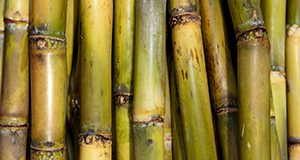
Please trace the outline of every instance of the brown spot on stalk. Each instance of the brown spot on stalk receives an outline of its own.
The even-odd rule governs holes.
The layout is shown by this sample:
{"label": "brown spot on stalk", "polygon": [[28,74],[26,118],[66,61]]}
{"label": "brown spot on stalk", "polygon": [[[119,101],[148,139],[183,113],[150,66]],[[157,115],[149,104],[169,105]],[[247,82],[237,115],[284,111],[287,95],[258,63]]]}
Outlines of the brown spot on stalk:
{"label": "brown spot on stalk", "polygon": [[148,145],[152,145],[153,144],[153,140],[152,139],[148,139],[147,142]]}
{"label": "brown spot on stalk", "polygon": [[37,42],[37,48],[40,49],[46,49],[48,45],[47,43],[48,42],[43,39],[39,39]]}
{"label": "brown spot on stalk", "polygon": [[185,74],[185,78],[188,79],[188,72],[186,70]]}
{"label": "brown spot on stalk", "polygon": [[181,72],[182,75],[184,81],[185,78],[184,71],[182,69]]}

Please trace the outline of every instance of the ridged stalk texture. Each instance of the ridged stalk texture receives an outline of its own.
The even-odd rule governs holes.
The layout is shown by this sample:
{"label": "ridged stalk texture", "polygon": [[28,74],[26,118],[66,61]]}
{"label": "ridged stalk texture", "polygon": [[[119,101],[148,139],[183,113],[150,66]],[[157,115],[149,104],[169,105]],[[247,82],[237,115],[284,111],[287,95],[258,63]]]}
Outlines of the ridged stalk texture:
{"label": "ridged stalk texture", "polygon": [[112,157],[112,115],[111,111],[112,103],[112,80],[111,75],[112,35],[113,13],[113,0],[80,0],[79,18],[80,28],[80,55],[81,59],[80,68],[80,124],[80,132],[79,139],[80,147],[79,156],[80,160],[110,160]]}
{"label": "ridged stalk texture", "polygon": [[210,93],[211,103],[216,119],[216,123],[222,159],[227,160],[236,160],[239,158],[238,153],[238,123],[237,92],[235,75],[231,58],[231,53],[229,47],[228,40],[222,7],[222,0],[200,0],[200,8],[202,20],[202,26],[204,42],[206,61],[207,70]]}
{"label": "ridged stalk texture", "polygon": [[133,81],[133,75],[134,41],[134,34],[135,4],[135,0],[115,0],[114,3],[114,44],[113,42],[114,50],[113,62],[114,64],[114,94],[115,114],[116,144],[116,160],[129,160],[133,157],[132,138],[131,122],[132,100],[132,95],[133,89],[132,85]]}
{"label": "ridged stalk texture", "polygon": [[240,159],[244,160],[265,159],[270,159],[270,142],[271,138],[270,133],[270,64],[269,43],[266,30],[264,23],[260,6],[260,0],[228,0],[230,10],[236,34],[237,42],[237,83],[238,95],[239,117],[239,133],[240,143],[239,145]]}
{"label": "ridged stalk texture", "polygon": [[287,83],[287,87],[288,121],[288,132],[289,154],[289,160],[296,160],[300,159],[300,127],[299,129],[300,123],[299,117],[300,105],[300,68],[299,64],[300,60],[300,0],[289,0],[287,6],[287,19],[286,42],[286,65]]}
{"label": "ridged stalk texture", "polygon": [[[286,12],[286,0],[262,0],[262,9],[265,23],[269,38],[270,44],[271,67],[272,71],[271,72],[271,87],[273,100],[275,121],[274,123],[276,126],[276,131],[278,134],[278,138],[281,150],[281,154],[285,160],[287,159],[287,120],[286,90],[285,67],[285,34]],[[272,142],[273,144],[277,142]]]}
{"label": "ridged stalk texture", "polygon": [[29,12],[29,0],[8,0],[5,5],[5,14],[4,18],[5,28],[4,38],[5,36],[3,58],[3,73],[2,90],[0,112],[0,160],[9,159],[13,160],[22,159],[26,159],[27,138],[28,122],[29,88],[29,67],[28,44],[28,34]]}
{"label": "ridged stalk texture", "polygon": [[166,71],[167,67],[166,58],[166,0],[136,0],[135,7],[136,11],[135,22],[135,47],[134,82],[134,91],[132,119],[132,123],[134,147],[134,159],[153,160],[151,159],[160,160],[164,160],[164,120],[166,100]]}
{"label": "ridged stalk texture", "polygon": [[31,85],[31,159],[35,160],[44,159],[66,159],[65,134],[66,136],[66,121],[67,89],[67,71],[66,48],[65,30],[66,26],[66,0],[31,0],[31,12],[30,51],[30,63]]}
{"label": "ridged stalk texture", "polygon": [[217,155],[214,132],[209,96],[204,53],[202,38],[199,12],[198,11],[198,1],[194,0],[171,0],[169,9],[171,17],[170,18],[170,22],[172,30],[172,39],[173,53],[175,66],[177,87],[178,91],[178,97],[181,114],[186,152],[187,159],[192,159],[213,160],[217,159]]}

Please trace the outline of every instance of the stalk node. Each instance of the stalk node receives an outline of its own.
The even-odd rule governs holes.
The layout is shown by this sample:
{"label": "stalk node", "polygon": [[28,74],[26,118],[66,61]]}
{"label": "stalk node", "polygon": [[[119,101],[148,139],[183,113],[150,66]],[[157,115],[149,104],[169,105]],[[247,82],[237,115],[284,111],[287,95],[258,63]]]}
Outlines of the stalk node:
{"label": "stalk node", "polygon": [[120,94],[115,94],[114,97],[114,101],[115,105],[120,107],[121,106],[125,106],[122,104],[127,104],[131,102],[132,102],[133,98],[133,95],[130,93],[118,93]]}
{"label": "stalk node", "polygon": [[268,36],[266,30],[266,28],[264,27],[258,27],[251,29],[241,34],[237,37],[237,44],[238,46],[243,45],[251,41],[256,40],[261,42],[260,45],[269,45]]}

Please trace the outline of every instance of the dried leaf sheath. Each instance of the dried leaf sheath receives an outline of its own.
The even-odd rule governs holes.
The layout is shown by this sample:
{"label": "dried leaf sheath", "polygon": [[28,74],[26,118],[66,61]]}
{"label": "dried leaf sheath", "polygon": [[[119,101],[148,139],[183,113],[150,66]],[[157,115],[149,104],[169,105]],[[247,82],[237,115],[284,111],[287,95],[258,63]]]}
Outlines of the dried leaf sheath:
{"label": "dried leaf sheath", "polygon": [[[3,58],[3,83],[1,99],[0,116],[0,159],[26,159],[28,119],[29,85],[29,70],[28,47],[28,38],[29,8],[29,0],[24,0],[20,1],[16,0],[9,0],[11,1],[6,1],[4,21],[5,25],[5,35]],[[18,17],[14,14],[18,12]]]}
{"label": "dried leaf sheath", "polygon": [[32,0],[30,42],[30,58],[31,90],[31,159],[66,159],[65,144],[66,122],[67,84],[67,72],[66,49],[65,31],[66,23],[66,0]]}

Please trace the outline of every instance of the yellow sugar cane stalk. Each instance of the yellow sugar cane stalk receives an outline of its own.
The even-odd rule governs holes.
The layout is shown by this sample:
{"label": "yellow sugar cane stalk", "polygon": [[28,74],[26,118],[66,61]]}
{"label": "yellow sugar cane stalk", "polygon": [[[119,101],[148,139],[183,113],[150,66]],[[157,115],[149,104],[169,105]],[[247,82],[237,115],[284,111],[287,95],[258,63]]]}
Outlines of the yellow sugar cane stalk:
{"label": "yellow sugar cane stalk", "polygon": [[4,29],[5,31],[4,23],[3,18],[4,20],[5,4],[5,0],[0,0],[0,20],[1,18],[0,25],[0,102],[1,100],[1,94],[2,88],[1,90],[2,84],[2,76],[3,68],[2,70],[3,66],[3,58],[4,42]]}
{"label": "yellow sugar cane stalk", "polygon": [[244,160],[261,159],[265,160],[270,159],[270,145],[270,89],[270,66],[269,43],[266,30],[264,23],[260,6],[260,0],[228,0],[230,10],[236,34],[237,42],[237,85],[238,95],[239,117],[239,131],[240,143],[239,147],[240,155],[240,159]]}
{"label": "yellow sugar cane stalk", "polygon": [[226,26],[223,14],[222,5],[222,0],[200,0],[200,8],[202,19],[202,25],[204,41],[207,70],[209,85],[211,96],[211,101],[216,117],[216,122],[221,152],[222,159],[227,160],[234,160],[239,158],[238,151],[238,123],[237,95],[236,82],[235,75],[231,58],[231,54],[229,48],[228,39],[226,31]]}
{"label": "yellow sugar cane stalk", "polygon": [[287,19],[286,42],[286,65],[287,83],[287,87],[288,121],[288,132],[289,154],[289,160],[296,160],[300,159],[300,121],[299,117],[300,105],[300,67],[299,63],[300,59],[300,0],[289,0],[287,4]]}
{"label": "yellow sugar cane stalk", "polygon": [[166,65],[167,67],[166,56],[166,0],[136,0],[135,37],[135,59],[134,82],[134,93],[132,117],[132,123],[134,147],[134,159],[154,160],[164,160],[164,118],[166,98],[165,96],[166,88]]}
{"label": "yellow sugar cane stalk", "polygon": [[66,159],[65,146],[66,120],[67,86],[67,72],[66,49],[65,31],[66,25],[66,0],[32,0],[31,13],[30,50],[31,51],[30,56],[31,91],[31,159]]}
{"label": "yellow sugar cane stalk", "polygon": [[187,159],[200,159],[204,160],[209,159],[217,160],[217,155],[211,110],[210,105],[205,63],[203,47],[199,12],[197,11],[198,5],[198,0],[171,0],[169,9],[171,17],[170,20],[172,31],[172,39],[173,51],[176,74],[176,78],[178,93],[179,104],[180,108],[183,128]]}
{"label": "yellow sugar cane stalk", "polygon": [[5,5],[5,14],[4,18],[5,28],[4,54],[3,61],[3,83],[0,111],[0,160],[9,159],[26,159],[27,136],[28,122],[28,113],[29,91],[29,69],[28,46],[28,34],[29,12],[29,0],[8,0]]}
{"label": "yellow sugar cane stalk", "polygon": [[80,113],[79,158],[81,160],[110,160],[112,157],[112,122],[111,107],[112,102],[111,63],[112,34],[113,8],[113,0],[80,0],[79,9],[80,48],[80,86],[79,90],[80,94]]}
{"label": "yellow sugar cane stalk", "polygon": [[114,3],[114,54],[113,58],[114,64],[114,98],[115,110],[116,148],[116,160],[130,160],[133,155],[132,154],[133,149],[132,146],[131,119],[132,100],[132,96],[133,88],[132,90],[133,74],[134,34],[135,0],[115,0]]}
{"label": "yellow sugar cane stalk", "polygon": [[[273,99],[275,120],[274,124],[276,125],[276,131],[278,134],[278,138],[280,146],[281,154],[285,160],[287,159],[287,120],[286,90],[285,69],[285,34],[286,12],[286,0],[262,0],[262,9],[265,23],[266,27],[269,37],[270,45],[271,67],[272,69],[270,77],[271,79],[271,87]],[[270,143],[274,144],[277,142],[272,142]]]}

